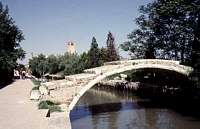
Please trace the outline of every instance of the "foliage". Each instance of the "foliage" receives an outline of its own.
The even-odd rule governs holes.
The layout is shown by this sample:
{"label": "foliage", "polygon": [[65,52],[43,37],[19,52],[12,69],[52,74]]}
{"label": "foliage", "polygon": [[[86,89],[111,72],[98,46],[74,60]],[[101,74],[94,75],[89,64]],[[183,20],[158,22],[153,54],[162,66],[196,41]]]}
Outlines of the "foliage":
{"label": "foliage", "polygon": [[58,74],[63,75],[61,76],[68,75],[82,73],[84,69],[86,69],[100,66],[104,64],[104,62],[107,62],[109,57],[108,58],[108,54],[107,49],[102,47],[103,48],[99,49],[98,46],[96,39],[93,36],[90,50],[87,52],[82,53],[81,55],[65,53],[64,55],[60,55],[56,56],[55,55],[51,55],[47,57],[45,55],[41,54],[38,55],[29,60],[29,67],[31,70],[33,75],[39,78],[48,73],[49,74]]}
{"label": "foliage", "polygon": [[160,58],[180,60],[184,63],[189,63],[191,56],[192,44],[194,37],[192,32],[192,28],[187,24],[191,24],[187,20],[191,18],[187,8],[192,4],[186,0],[168,0],[166,1],[160,0],[147,4],[146,6],[140,6],[139,10],[141,14],[137,19],[136,17],[136,23],[139,28],[135,30],[131,33],[128,36],[129,41],[121,45],[124,50],[132,52],[134,58],[156,58],[154,57]]}
{"label": "foliage", "polygon": [[107,49],[102,47],[103,48],[99,49],[99,64],[102,65],[106,62],[108,62],[109,56],[108,58],[108,53]]}
{"label": "foliage", "polygon": [[50,105],[51,106],[56,105],[51,101],[47,100],[48,101],[42,101],[38,104],[38,108],[41,109],[48,109]]}
{"label": "foliage", "polygon": [[107,43],[107,58],[108,56],[107,61],[114,61],[119,60],[119,56],[115,47],[115,39],[110,31],[107,36],[107,40],[106,45]]}
{"label": "foliage", "polygon": [[32,83],[33,81],[34,87],[33,86],[32,90],[39,90],[39,86],[41,85],[41,82],[35,79],[31,79]]}
{"label": "foliage", "polygon": [[[197,78],[197,85],[199,84],[200,80],[200,28],[200,2],[195,0],[173,0],[165,2],[159,1],[157,4],[157,9],[163,11],[157,11],[158,17],[159,15],[159,20],[158,25],[159,31],[164,32],[163,35],[169,35],[170,37],[170,41],[173,43],[169,45],[170,49],[175,48],[174,50],[175,56],[178,55],[183,63],[191,65],[194,69],[193,77]],[[160,24],[164,22],[169,24]]]}
{"label": "foliage", "polygon": [[139,10],[141,14],[136,20],[136,22],[139,28],[135,30],[131,33],[128,36],[129,41],[122,44],[121,47],[126,51],[131,52],[134,58],[150,58],[155,56],[157,58],[171,59],[176,60],[180,60],[182,64],[186,64],[195,68],[194,72],[192,76],[196,76],[196,80],[200,82],[200,1],[196,0],[157,0],[150,3],[145,6],[141,6]]}
{"label": "foliage", "polygon": [[18,63],[16,67],[15,68],[16,70],[21,71],[25,71],[26,70],[25,65],[21,64]]}
{"label": "foliage", "polygon": [[[172,52],[171,56],[176,59],[181,61],[183,63],[192,65],[192,59],[191,61],[193,55],[192,51],[194,50],[194,46],[193,46],[198,37],[196,33],[196,29],[198,28],[198,20],[197,20],[199,13],[197,16],[196,11],[199,12],[199,3],[192,0],[176,0],[172,1],[173,0],[166,2],[159,1],[156,6],[157,10],[156,12],[158,16],[159,20],[156,22],[158,23],[156,27],[159,28],[155,33],[156,35],[160,35],[161,36],[160,40],[168,41],[166,45],[167,46],[166,48],[170,49]],[[162,32],[162,35],[159,33]],[[163,10],[161,11],[158,10]]]}
{"label": "foliage", "polygon": [[44,101],[42,101],[38,104],[38,108],[41,109],[49,109],[51,113],[52,112],[61,112],[61,108],[59,106],[52,102],[48,100]]}
{"label": "foliage", "polygon": [[49,106],[49,109],[51,113],[54,112],[62,112],[61,107],[60,107],[56,105],[52,105],[54,106]]}
{"label": "foliage", "polygon": [[53,74],[57,73],[58,70],[59,72],[59,65],[60,61],[58,59],[55,55],[51,55],[47,57],[48,71],[48,73]]}
{"label": "foliage", "polygon": [[83,72],[84,68],[84,66],[79,56],[77,55],[69,55],[66,53],[63,58],[64,58],[63,62],[61,64],[64,69],[64,75],[76,74],[79,73]]}
{"label": "foliage", "polygon": [[41,77],[46,73],[48,72],[47,60],[45,55],[41,54],[37,55],[39,56],[33,57],[33,58],[29,60],[29,68],[30,68],[32,72],[32,76],[33,75],[37,77]]}
{"label": "foliage", "polygon": [[17,65],[17,60],[19,59],[23,59],[25,55],[25,53],[23,49],[21,48],[20,43],[24,38],[21,30],[19,30],[19,29],[9,14],[9,10],[7,6],[5,7],[3,7],[3,5],[0,1],[0,67],[0,85],[6,82],[11,80],[13,77],[13,71],[14,69]]}
{"label": "foliage", "polygon": [[33,90],[39,90],[39,86],[36,86],[31,89]]}
{"label": "foliage", "polygon": [[164,70],[154,69],[137,69],[139,70],[130,71],[128,75],[127,73],[127,77],[126,80],[133,82],[139,82],[143,83],[152,84],[163,86],[167,86],[180,87],[186,86],[187,87],[190,83],[187,76],[183,75],[182,74],[167,70],[163,71]]}
{"label": "foliage", "polygon": [[40,86],[41,82],[35,79],[31,79],[31,80],[35,86]]}
{"label": "foliage", "polygon": [[89,57],[88,64],[89,62],[89,67],[91,67],[91,68],[100,66],[100,64],[99,59],[100,61],[99,56],[99,50],[97,42],[95,37],[93,37],[92,40],[91,47],[88,53]]}
{"label": "foliage", "polygon": [[89,56],[88,52],[83,52],[80,56],[79,65],[82,66],[83,69],[87,69],[90,68],[89,65]]}
{"label": "foliage", "polygon": [[88,54],[86,53],[84,53],[80,56],[75,54],[71,54],[65,53],[64,55],[60,55],[56,56],[55,55],[51,55],[46,58],[47,57],[42,54],[38,54],[40,55],[36,56],[29,60],[29,67],[31,70],[33,75],[40,78],[43,75],[47,73],[52,74],[57,74],[66,75],[75,74],[83,72],[84,69],[88,68],[87,61],[88,63]]}
{"label": "foliage", "polygon": [[150,16],[152,12],[151,13],[153,7],[148,5],[146,6],[148,7],[142,6],[139,9],[140,13],[142,13],[135,21],[139,28],[130,33],[128,36],[129,41],[125,42],[122,45],[121,43],[121,48],[126,51],[128,51],[132,53],[132,55],[131,55],[133,59],[138,58],[155,58],[155,51],[157,48],[158,52],[160,48],[158,47],[162,47],[157,44],[158,42],[155,37],[152,29],[151,29],[154,25],[153,21]]}

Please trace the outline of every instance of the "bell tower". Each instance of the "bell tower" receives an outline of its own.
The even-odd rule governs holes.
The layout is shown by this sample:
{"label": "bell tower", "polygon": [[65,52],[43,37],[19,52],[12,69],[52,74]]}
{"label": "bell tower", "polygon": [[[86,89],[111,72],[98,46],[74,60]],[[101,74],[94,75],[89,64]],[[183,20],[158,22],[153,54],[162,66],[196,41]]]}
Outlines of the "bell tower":
{"label": "bell tower", "polygon": [[75,47],[75,43],[71,41],[67,43],[67,53],[71,54],[75,54],[76,52]]}

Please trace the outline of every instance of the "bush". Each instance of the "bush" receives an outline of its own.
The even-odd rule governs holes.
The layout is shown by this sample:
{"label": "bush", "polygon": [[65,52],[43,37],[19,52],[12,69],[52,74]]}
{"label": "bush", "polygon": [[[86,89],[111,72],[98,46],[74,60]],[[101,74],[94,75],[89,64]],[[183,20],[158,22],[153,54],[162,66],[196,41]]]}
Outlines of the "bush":
{"label": "bush", "polygon": [[48,100],[44,101],[42,101],[38,104],[38,108],[41,109],[48,109],[50,107],[48,106],[56,105],[54,103]]}
{"label": "bush", "polygon": [[61,112],[61,108],[57,105],[51,101],[47,100],[46,101],[42,101],[38,104],[38,108],[41,109],[49,109],[51,113],[52,112]]}
{"label": "bush", "polygon": [[39,90],[39,86],[36,86],[31,89],[33,90]]}
{"label": "bush", "polygon": [[50,106],[49,109],[51,113],[54,112],[61,112],[61,107],[60,107],[57,105],[52,105],[54,106]]}
{"label": "bush", "polygon": [[35,79],[32,79],[33,84],[36,86],[40,86],[41,83],[42,82]]}

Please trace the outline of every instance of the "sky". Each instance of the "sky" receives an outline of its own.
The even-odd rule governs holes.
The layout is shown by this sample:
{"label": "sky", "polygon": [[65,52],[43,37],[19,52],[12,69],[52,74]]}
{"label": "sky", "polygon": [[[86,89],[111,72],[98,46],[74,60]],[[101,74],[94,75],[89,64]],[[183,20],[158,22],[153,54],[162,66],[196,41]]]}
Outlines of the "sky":
{"label": "sky", "polygon": [[[9,13],[23,33],[25,38],[21,43],[22,48],[26,51],[26,59],[21,62],[25,64],[28,63],[28,60],[31,56],[31,52],[35,56],[40,53],[47,55],[54,54],[62,54],[66,52],[66,46],[67,42],[72,41],[76,43],[76,50],[79,54],[85,51],[89,50],[93,35],[95,37],[96,37],[99,47],[106,47],[106,41],[108,32],[111,31],[115,38],[115,42],[117,47],[123,42],[127,41],[127,35],[132,31],[137,28],[134,19],[140,15],[138,9],[140,5],[145,5],[153,0],[0,0],[4,5],[8,5],[9,9]],[[123,53],[123,51],[119,49],[120,55],[127,57],[127,54]]]}

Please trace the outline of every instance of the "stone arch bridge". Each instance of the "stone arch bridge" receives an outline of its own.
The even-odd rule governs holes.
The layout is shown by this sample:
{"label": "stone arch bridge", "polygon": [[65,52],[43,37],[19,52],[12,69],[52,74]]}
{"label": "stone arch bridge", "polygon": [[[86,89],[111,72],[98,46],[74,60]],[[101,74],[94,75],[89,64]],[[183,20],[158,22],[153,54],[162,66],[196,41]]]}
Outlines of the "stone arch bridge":
{"label": "stone arch bridge", "polygon": [[47,94],[40,92],[43,94],[42,99],[45,100],[49,100],[62,104],[66,104],[67,106],[66,107],[68,111],[72,110],[75,105],[84,93],[89,89],[102,80],[109,76],[119,73],[131,70],[137,69],[152,68],[168,70],[177,72],[186,76],[187,76],[191,73],[193,69],[190,67],[182,65],[179,64],[179,61],[166,60],[158,59],[142,59],[138,60],[133,60],[117,61],[105,63],[104,66],[94,68],[85,70],[84,73],[74,75],[66,76],[64,80],[61,80],[49,82],[43,84],[41,85],[47,88],[49,93]]}

